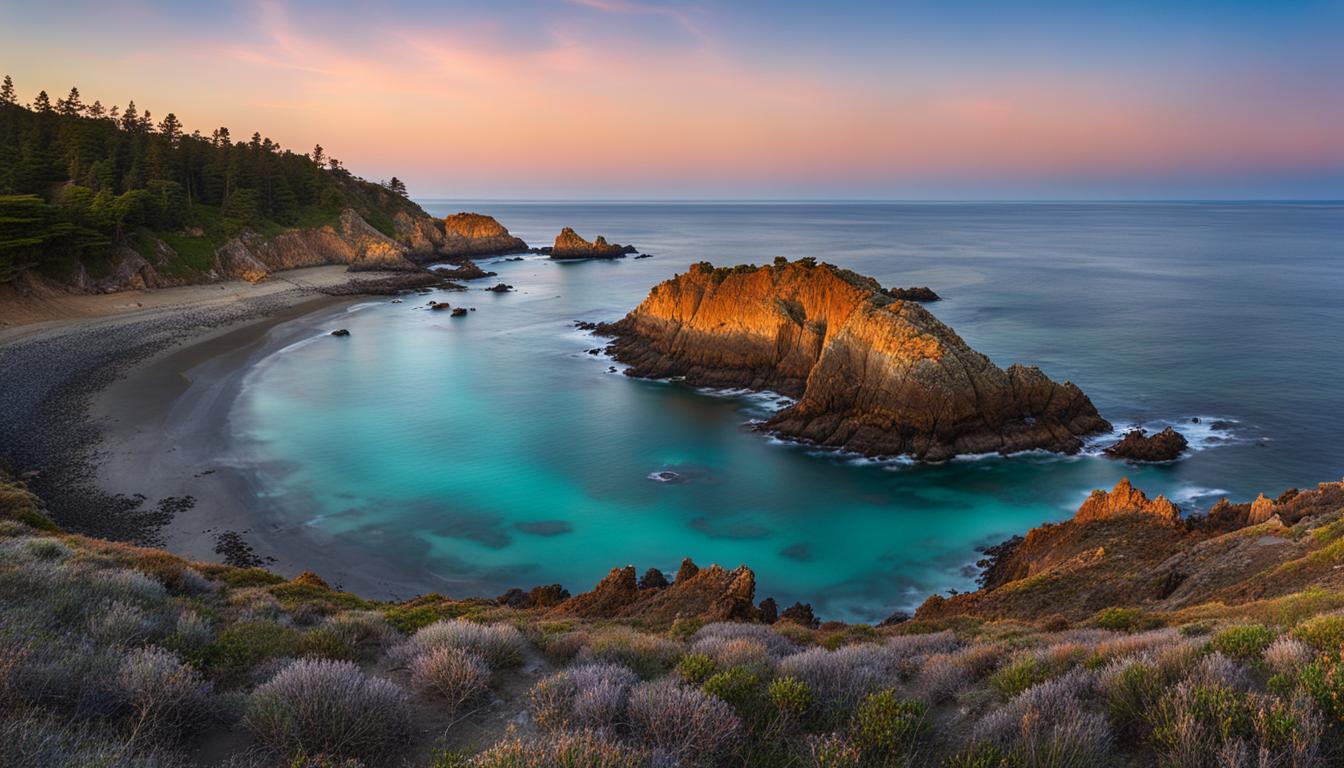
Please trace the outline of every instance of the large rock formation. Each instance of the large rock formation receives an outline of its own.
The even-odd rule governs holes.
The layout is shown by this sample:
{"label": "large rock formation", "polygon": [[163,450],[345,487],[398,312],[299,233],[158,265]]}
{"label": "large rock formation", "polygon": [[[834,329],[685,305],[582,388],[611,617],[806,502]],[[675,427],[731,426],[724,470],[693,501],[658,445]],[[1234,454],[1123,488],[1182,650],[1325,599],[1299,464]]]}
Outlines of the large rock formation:
{"label": "large rock formation", "polygon": [[344,209],[335,224],[318,228],[293,230],[268,238],[254,232],[247,232],[226,242],[215,252],[215,271],[219,276],[254,281],[262,279],[274,271],[333,264],[348,264],[351,271],[368,270],[415,271],[421,269],[408,259],[406,247],[372,227],[352,209]]}
{"label": "large rock formation", "polygon": [[1073,519],[1081,523],[1131,515],[1146,515],[1166,524],[1177,526],[1181,525],[1182,519],[1179,508],[1161,494],[1151,500],[1140,490],[1134,488],[1126,476],[1109,492],[1094,490],[1076,512]]}
{"label": "large rock formation", "polygon": [[608,243],[603,236],[598,236],[594,242],[590,242],[581,237],[571,228],[565,227],[557,236],[550,251],[551,259],[618,258],[637,251],[634,247]]}
{"label": "large rock formation", "polygon": [[437,247],[437,255],[448,257],[462,257],[492,255],[523,252],[527,250],[526,242],[511,235],[508,230],[492,217],[474,213],[462,212],[446,217],[443,221],[443,240]]}
{"label": "large rock formation", "polygon": [[1106,448],[1104,452],[1110,456],[1137,461],[1158,462],[1175,460],[1189,446],[1186,438],[1168,425],[1163,431],[1150,436],[1142,429],[1134,429],[1127,433],[1122,440]]}
{"label": "large rock formation", "polygon": [[681,378],[694,385],[774,390],[799,400],[772,418],[764,427],[788,437],[872,455],[910,454],[925,460],[943,460],[958,454],[1036,450],[1075,452],[1082,446],[1081,437],[1111,428],[1074,384],[1053,382],[1037,368],[1015,365],[1003,371],[917,303],[891,299],[874,279],[809,259],[767,267],[716,268],[705,262],[653,288],[646,300],[623,319],[601,330],[615,338],[608,350],[629,367],[628,375],[652,378]]}
{"label": "large rock formation", "polygon": [[637,618],[642,622],[652,624],[666,624],[677,618],[698,618],[704,621],[757,621],[759,614],[753,603],[755,588],[755,574],[744,565],[729,571],[715,564],[700,570],[687,559],[671,586],[641,586],[635,567],[615,568],[591,591],[569,598],[549,611],[550,615],[608,619],[623,618]]}

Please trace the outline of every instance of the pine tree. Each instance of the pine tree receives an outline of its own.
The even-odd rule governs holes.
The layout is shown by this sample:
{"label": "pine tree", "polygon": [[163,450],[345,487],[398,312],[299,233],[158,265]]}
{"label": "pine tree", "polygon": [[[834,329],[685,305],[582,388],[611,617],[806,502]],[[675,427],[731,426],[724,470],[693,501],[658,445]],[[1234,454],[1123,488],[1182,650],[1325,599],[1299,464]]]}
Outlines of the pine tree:
{"label": "pine tree", "polygon": [[115,104],[108,110],[108,117],[115,123],[119,123],[120,108]]}
{"label": "pine tree", "polygon": [[71,117],[80,115],[84,110],[84,108],[78,88],[72,86],[68,96],[64,99],[58,99],[56,106],[58,112],[64,116]]}
{"label": "pine tree", "polygon": [[105,116],[105,111],[100,101],[96,100],[93,104],[88,107],[87,112],[88,116],[95,119],[100,119]]}
{"label": "pine tree", "polygon": [[5,75],[3,82],[0,86],[0,104],[13,105],[17,103],[17,98],[12,79],[9,75]]}
{"label": "pine tree", "polygon": [[123,129],[129,132],[133,132],[139,127],[139,116],[134,101],[130,100],[122,116],[122,125]]}
{"label": "pine tree", "polygon": [[407,190],[405,184],[397,177],[393,176],[387,184],[387,188],[393,193],[403,197],[407,196]]}
{"label": "pine tree", "polygon": [[150,110],[145,110],[142,115],[140,120],[139,127],[145,133],[154,133],[154,124]]}
{"label": "pine tree", "polygon": [[[316,144],[312,152],[311,159],[319,168],[325,164],[326,160],[323,147],[320,144]],[[5,79],[8,83],[8,78]]]}
{"label": "pine tree", "polygon": [[228,127],[221,127],[212,132],[212,142],[215,147],[230,147],[232,143]]}
{"label": "pine tree", "polygon": [[170,146],[176,147],[182,134],[182,127],[174,113],[170,113],[159,123],[159,133],[167,139]]}
{"label": "pine tree", "polygon": [[32,106],[33,111],[44,114],[52,111],[51,103],[45,90],[41,90],[35,99]]}

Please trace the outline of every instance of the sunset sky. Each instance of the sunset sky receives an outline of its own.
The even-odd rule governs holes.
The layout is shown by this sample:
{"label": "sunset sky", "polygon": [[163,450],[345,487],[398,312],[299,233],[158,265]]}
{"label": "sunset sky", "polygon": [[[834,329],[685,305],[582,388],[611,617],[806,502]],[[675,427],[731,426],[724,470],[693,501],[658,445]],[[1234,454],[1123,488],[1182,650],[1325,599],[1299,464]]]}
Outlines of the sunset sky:
{"label": "sunset sky", "polygon": [[415,198],[646,198],[1341,198],[1344,187],[1344,0],[1321,2],[848,2],[670,2],[607,0],[377,3],[363,0],[220,2],[192,8],[181,2],[0,2],[0,73],[11,74],[24,102],[45,88],[54,98],[78,84],[85,100],[149,108],[157,119],[171,110],[190,128],[229,127],[237,140],[257,131],[298,152],[320,143],[351,170],[370,179],[401,176]]}

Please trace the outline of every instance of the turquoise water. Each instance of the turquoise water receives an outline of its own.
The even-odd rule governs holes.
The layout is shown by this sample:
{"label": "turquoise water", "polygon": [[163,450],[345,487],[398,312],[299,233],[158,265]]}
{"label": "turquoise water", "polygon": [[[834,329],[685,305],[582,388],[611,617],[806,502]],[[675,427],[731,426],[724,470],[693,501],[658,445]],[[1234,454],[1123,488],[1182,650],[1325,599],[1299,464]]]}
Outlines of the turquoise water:
{"label": "turquoise water", "polygon": [[[605,262],[483,261],[517,292],[456,294],[364,302],[337,319],[307,319],[312,337],[264,357],[251,372],[231,414],[237,453],[255,465],[284,522],[305,524],[367,558],[370,568],[427,590],[468,597],[556,581],[581,592],[618,564],[674,569],[681,558],[755,568],[761,596],[811,601],[823,617],[873,621],[938,591],[972,588],[977,548],[1071,513],[1091,488],[1109,487],[1125,474],[1150,494],[1165,493],[1188,510],[1205,508],[1223,493],[1238,501],[1344,474],[1344,397],[1344,205],[1096,204],[743,205],[430,203],[435,215],[470,209],[494,215],[529,243],[546,243],[563,226],[639,246],[655,258]],[[937,465],[881,464],[780,443],[747,427],[775,407],[774,398],[700,392],[675,384],[633,380],[607,371],[611,361],[584,353],[601,343],[571,328],[574,320],[613,320],[638,303],[652,285],[696,261],[765,263],[776,255],[820,257],[896,286],[929,285],[947,298],[930,309],[1000,365],[1022,360],[1081,385],[1111,422],[1178,425],[1197,441],[1198,450],[1171,466],[1130,466],[1097,456],[980,457]],[[430,298],[477,308],[463,319],[418,308]],[[661,484],[648,476],[667,468],[685,481]],[[352,330],[348,340],[324,335],[338,325]]]}

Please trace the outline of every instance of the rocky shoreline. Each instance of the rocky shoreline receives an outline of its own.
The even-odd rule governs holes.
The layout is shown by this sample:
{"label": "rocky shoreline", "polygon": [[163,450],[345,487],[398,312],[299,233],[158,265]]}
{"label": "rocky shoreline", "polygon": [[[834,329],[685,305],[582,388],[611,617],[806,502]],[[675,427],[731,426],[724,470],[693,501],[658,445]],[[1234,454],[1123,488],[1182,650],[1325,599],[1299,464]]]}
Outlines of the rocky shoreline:
{"label": "rocky shoreline", "polygon": [[[302,269],[284,279],[287,287],[232,300],[170,305],[99,318],[73,320],[39,328],[0,343],[0,369],[23,372],[23,376],[0,376],[0,400],[8,405],[0,411],[0,459],[27,476],[29,485],[46,500],[59,525],[104,538],[148,544],[160,543],[159,531],[190,500],[174,497],[153,502],[141,494],[111,494],[99,489],[95,483],[102,445],[102,429],[90,416],[92,398],[134,367],[181,344],[243,328],[253,328],[259,333],[271,325],[364,296],[382,296],[444,284],[442,279],[426,272],[370,273],[331,275],[325,280],[310,280]],[[336,272],[338,267],[324,267],[317,271]]]}

